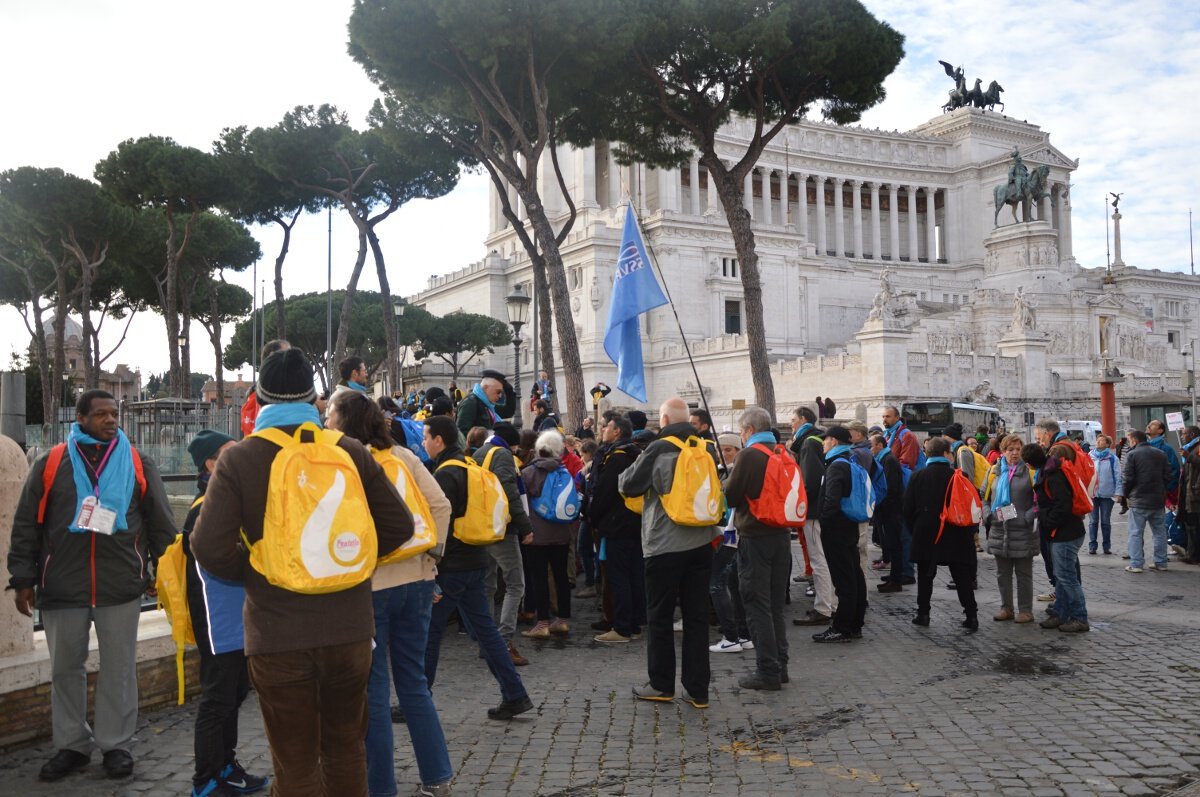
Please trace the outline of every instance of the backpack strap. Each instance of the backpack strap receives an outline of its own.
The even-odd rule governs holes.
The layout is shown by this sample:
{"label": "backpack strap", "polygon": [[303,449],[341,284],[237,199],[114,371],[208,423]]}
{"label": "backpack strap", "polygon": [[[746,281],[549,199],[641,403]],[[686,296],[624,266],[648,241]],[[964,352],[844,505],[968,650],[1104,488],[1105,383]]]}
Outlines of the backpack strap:
{"label": "backpack strap", "polygon": [[203,504],[205,496],[200,494],[194,501],[191,505],[189,509],[194,509],[202,504]]}
{"label": "backpack strap", "polygon": [[492,459],[498,447],[496,446],[492,446],[485,455],[481,466],[485,469],[492,470]]}
{"label": "backpack strap", "polygon": [[135,479],[140,491],[140,498],[144,498],[147,491],[147,482],[145,476],[143,463],[140,455],[136,448],[131,445],[131,457],[134,470]]}
{"label": "backpack strap", "polygon": [[46,461],[42,479],[43,492],[39,504],[37,516],[37,523],[41,525],[44,521],[49,494],[54,482],[63,457],[66,451],[66,446],[63,442],[54,446],[51,450]]}
{"label": "backpack strap", "polygon": [[446,460],[435,468],[435,472],[447,466],[454,466],[469,469],[470,466],[463,460]]}

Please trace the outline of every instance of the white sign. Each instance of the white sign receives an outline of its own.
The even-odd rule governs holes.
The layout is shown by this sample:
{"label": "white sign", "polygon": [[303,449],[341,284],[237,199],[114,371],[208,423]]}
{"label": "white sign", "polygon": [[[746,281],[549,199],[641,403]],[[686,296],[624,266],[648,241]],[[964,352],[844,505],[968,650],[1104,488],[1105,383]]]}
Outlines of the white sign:
{"label": "white sign", "polygon": [[1185,424],[1182,412],[1171,412],[1166,414],[1166,424],[1168,429],[1174,431],[1179,431],[1185,429]]}

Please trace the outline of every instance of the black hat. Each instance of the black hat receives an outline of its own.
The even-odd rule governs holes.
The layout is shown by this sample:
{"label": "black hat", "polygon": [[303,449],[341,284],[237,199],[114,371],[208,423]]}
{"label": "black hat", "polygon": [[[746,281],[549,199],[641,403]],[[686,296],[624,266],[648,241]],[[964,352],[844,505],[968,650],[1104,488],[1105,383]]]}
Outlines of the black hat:
{"label": "black hat", "polygon": [[259,404],[312,403],[316,401],[317,395],[314,386],[312,368],[307,357],[303,351],[294,347],[271,354],[263,363],[255,390]]}
{"label": "black hat", "polygon": [[221,447],[228,443],[235,442],[234,438],[217,431],[205,429],[200,431],[188,445],[187,450],[199,470],[204,471],[207,460],[215,456]]}
{"label": "black hat", "polygon": [[955,440],[961,440],[963,433],[963,428],[961,424],[957,423],[952,423],[943,429],[942,434]]}
{"label": "black hat", "polygon": [[638,410],[631,410],[627,413],[627,417],[634,431],[644,430],[647,425],[648,418],[645,412]]}
{"label": "black hat", "polygon": [[843,444],[849,444],[851,440],[849,430],[841,426],[834,425],[829,427],[826,431],[824,437],[827,439],[832,438]]}
{"label": "black hat", "polygon": [[520,434],[513,424],[503,421],[499,421],[493,427],[492,432],[497,436],[504,440],[510,447],[519,445],[520,441]]}
{"label": "black hat", "polygon": [[504,383],[506,379],[505,374],[499,371],[491,369],[487,369],[482,372],[480,378],[482,379],[493,378]]}
{"label": "black hat", "polygon": [[437,397],[446,397],[447,395],[444,389],[434,386],[425,390],[425,399],[426,403],[432,403]]}

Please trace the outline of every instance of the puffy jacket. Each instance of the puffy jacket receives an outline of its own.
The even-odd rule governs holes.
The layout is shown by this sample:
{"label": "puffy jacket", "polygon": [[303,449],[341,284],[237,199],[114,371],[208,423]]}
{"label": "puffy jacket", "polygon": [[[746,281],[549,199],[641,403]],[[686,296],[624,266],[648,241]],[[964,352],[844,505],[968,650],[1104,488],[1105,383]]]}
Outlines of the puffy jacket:
{"label": "puffy jacket", "polygon": [[1162,435],[1148,440],[1146,445],[1150,446],[1162,452],[1166,456],[1168,476],[1166,486],[1167,492],[1173,492],[1178,488],[1181,470],[1181,462],[1178,454],[1167,442]]}
{"label": "puffy jacket", "polygon": [[1140,444],[1127,451],[1122,462],[1122,494],[1126,499],[1130,506],[1142,509],[1162,509],[1165,505],[1167,488],[1170,478],[1168,459],[1162,451],[1148,444]]}
{"label": "puffy jacket", "polygon": [[[1010,558],[1031,558],[1040,552],[1035,525],[1037,508],[1034,502],[1034,488],[1029,468],[1022,463],[1010,472],[1006,462],[1004,466],[997,462],[989,472],[987,536],[987,550],[991,555]],[[1001,521],[995,514],[995,508],[992,502],[997,478],[1009,479],[1011,503],[1018,513],[1015,518]],[[999,474],[1004,467],[1004,475]]]}
{"label": "puffy jacket", "polygon": [[[8,563],[11,589],[35,587],[38,609],[56,609],[119,605],[139,598],[153,582],[153,564],[178,534],[159,471],[150,459],[141,453],[146,489],[144,497],[136,486],[125,514],[128,530],[109,535],[92,532],[78,533],[67,531],[76,514],[77,500],[71,457],[63,454],[49,492],[43,524],[36,522],[43,491],[43,477],[49,452],[36,460],[27,478],[14,515]],[[85,457],[98,466],[103,446],[80,446]]]}
{"label": "puffy jacket", "polygon": [[183,548],[186,559],[186,594],[192,626],[198,649],[213,655],[243,650],[245,635],[243,612],[246,591],[241,583],[219,579],[199,566],[191,552],[189,540],[204,501],[207,478],[202,477],[198,487],[198,494],[185,520],[183,530]]}
{"label": "puffy jacket", "polygon": [[592,488],[588,508],[588,520],[600,536],[616,539],[631,539],[641,537],[641,516],[627,508],[618,488],[619,478],[641,455],[642,450],[629,439],[617,442],[611,448],[599,450],[593,462],[590,477]]}
{"label": "puffy jacket", "polygon": [[1121,463],[1110,449],[1100,451],[1093,449],[1089,454],[1095,464],[1094,495],[1099,498],[1111,498],[1122,494]]}

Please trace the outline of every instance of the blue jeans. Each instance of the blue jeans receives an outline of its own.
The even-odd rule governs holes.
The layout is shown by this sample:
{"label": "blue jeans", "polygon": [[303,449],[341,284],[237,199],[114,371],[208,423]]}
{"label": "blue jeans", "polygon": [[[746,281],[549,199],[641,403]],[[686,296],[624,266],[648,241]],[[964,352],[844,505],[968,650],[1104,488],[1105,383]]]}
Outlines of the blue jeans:
{"label": "blue jeans", "polygon": [[1078,557],[1083,541],[1081,537],[1074,540],[1050,543],[1052,561],[1056,579],[1055,590],[1056,597],[1052,606],[1054,613],[1064,622],[1074,620],[1088,622],[1086,605],[1078,568]]}
{"label": "blue jeans", "polygon": [[400,707],[404,712],[422,783],[426,785],[437,785],[450,781],[453,774],[443,730],[425,677],[425,651],[431,612],[434,581],[419,581],[373,592],[376,634],[368,687],[368,724],[366,742],[368,784],[370,797],[392,797],[398,793],[395,778],[393,727],[390,708],[389,655],[391,677],[394,681]]}
{"label": "blue jeans", "polygon": [[1094,553],[1097,549],[1097,536],[1098,526],[1101,533],[1103,551],[1108,554],[1111,550],[1111,515],[1114,503],[1114,499],[1110,497],[1106,498],[1097,496],[1093,499],[1094,507],[1090,516],[1089,531],[1089,551]]}
{"label": "blue jeans", "polygon": [[503,701],[520,700],[528,695],[509,654],[507,644],[499,632],[492,616],[490,602],[484,587],[486,569],[440,572],[436,580],[443,591],[442,599],[433,605],[425,654],[425,674],[430,687],[434,685],[443,633],[449,616],[456,608],[465,630],[479,644],[491,672],[499,684]]}
{"label": "blue jeans", "polygon": [[1149,524],[1152,537],[1153,554],[1156,565],[1166,566],[1168,561],[1168,549],[1165,525],[1164,508],[1152,509],[1139,508],[1131,506],[1129,510],[1129,536],[1128,549],[1132,567],[1141,567],[1145,565],[1143,535],[1145,524]]}

